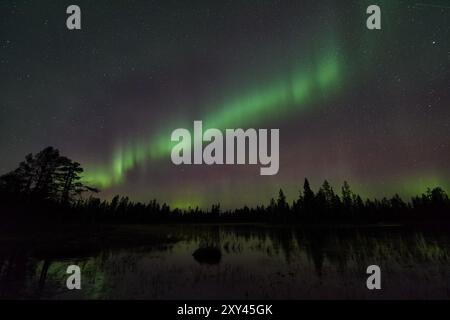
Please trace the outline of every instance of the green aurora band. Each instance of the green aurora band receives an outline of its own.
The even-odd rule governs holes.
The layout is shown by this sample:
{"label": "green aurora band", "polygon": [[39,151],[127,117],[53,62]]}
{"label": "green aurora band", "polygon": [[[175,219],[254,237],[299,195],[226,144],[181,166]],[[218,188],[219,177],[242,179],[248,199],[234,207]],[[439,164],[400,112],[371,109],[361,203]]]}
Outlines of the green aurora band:
{"label": "green aurora band", "polygon": [[[318,98],[320,94],[332,92],[342,80],[342,63],[336,54],[330,54],[321,58],[315,69],[311,72],[301,71],[293,73],[285,79],[276,81],[267,87],[255,92],[251,92],[214,109],[216,111],[206,116],[203,122],[204,130],[211,128],[223,129],[260,123],[266,120],[306,110],[315,102],[314,98]],[[131,144],[131,146],[117,148],[110,162],[103,166],[88,166],[83,178],[86,182],[101,188],[106,188],[123,183],[127,172],[138,166],[150,161],[157,160],[170,155],[174,143],[170,139],[171,130],[148,138],[145,142]]]}
{"label": "green aurora band", "polygon": [[[282,78],[272,81],[266,86],[262,86],[224,102],[211,109],[206,109],[204,118],[191,120],[203,120],[203,130],[210,128],[222,129],[244,127],[284,118],[307,111],[316,106],[321,99],[328,99],[334,95],[338,88],[342,88],[346,78],[350,77],[350,70],[345,66],[343,58],[337,55],[335,50],[330,50],[333,54],[323,55],[314,68],[299,68]],[[104,189],[120,185],[126,181],[127,172],[152,161],[159,161],[169,157],[173,146],[177,142],[171,142],[170,137],[173,130],[180,127],[189,127],[193,122],[185,122],[178,125],[172,123],[166,130],[162,130],[157,134],[149,136],[145,140],[134,141],[125,146],[119,146],[113,154],[110,161],[102,165],[87,165],[83,180],[91,185]],[[448,179],[437,172],[430,171],[389,179],[382,185],[373,184],[372,188],[390,193],[399,193],[405,195],[418,195],[429,187],[442,186],[445,190],[450,190],[450,184]],[[171,204],[176,207],[185,208],[206,205],[203,198],[192,194],[187,199],[186,194],[178,196]],[[368,197],[373,195],[373,190],[353,179],[351,181],[361,195]],[[297,190],[297,185],[291,188]],[[343,73],[346,69],[345,78]]]}

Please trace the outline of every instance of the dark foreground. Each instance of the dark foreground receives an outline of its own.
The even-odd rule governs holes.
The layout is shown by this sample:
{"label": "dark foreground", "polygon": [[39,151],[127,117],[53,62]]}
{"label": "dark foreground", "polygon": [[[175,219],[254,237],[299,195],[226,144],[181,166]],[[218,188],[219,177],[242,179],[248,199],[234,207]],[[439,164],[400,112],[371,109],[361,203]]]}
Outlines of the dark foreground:
{"label": "dark foreground", "polygon": [[[0,239],[0,297],[17,299],[307,299],[450,299],[450,233],[446,230],[415,229],[396,226],[346,227],[333,228],[315,227],[310,228],[230,224],[226,225],[165,225],[143,226],[105,226],[81,232],[76,228],[60,230],[3,234]],[[382,273],[382,290],[371,291],[366,288],[366,267],[373,264],[380,265]],[[67,267],[74,264],[81,268],[82,290],[66,289]]]}

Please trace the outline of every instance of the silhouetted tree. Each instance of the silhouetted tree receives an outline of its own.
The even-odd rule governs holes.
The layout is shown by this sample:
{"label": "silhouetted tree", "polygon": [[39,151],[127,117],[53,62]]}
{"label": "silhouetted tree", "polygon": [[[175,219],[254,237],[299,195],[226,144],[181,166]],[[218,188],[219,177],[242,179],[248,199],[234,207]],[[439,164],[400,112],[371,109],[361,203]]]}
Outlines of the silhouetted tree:
{"label": "silhouetted tree", "polygon": [[347,181],[344,181],[344,183],[341,190],[342,190],[342,199],[343,209],[349,212],[351,212],[353,204],[353,194]]}
{"label": "silhouetted tree", "polygon": [[314,210],[315,198],[314,192],[312,190],[309,183],[308,179],[305,178],[304,182],[303,191],[303,208],[302,208],[306,216],[312,216]]}
{"label": "silhouetted tree", "polygon": [[64,202],[69,202],[86,191],[98,192],[98,190],[85,185],[81,181],[80,175],[83,171],[80,164],[60,155],[58,150],[52,147],[47,147],[35,155],[28,154],[23,162],[20,163],[17,169],[0,177],[0,188],[5,192],[13,193],[25,197],[30,197],[34,199],[59,201]]}

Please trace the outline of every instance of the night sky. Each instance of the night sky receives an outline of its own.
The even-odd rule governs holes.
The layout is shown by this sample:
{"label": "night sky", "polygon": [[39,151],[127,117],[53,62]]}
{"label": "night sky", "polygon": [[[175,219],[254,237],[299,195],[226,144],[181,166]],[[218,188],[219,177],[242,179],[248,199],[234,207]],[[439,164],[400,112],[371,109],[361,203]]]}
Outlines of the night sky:
{"label": "night sky", "polygon": [[[260,1],[166,1],[5,1],[0,2],[0,175],[14,169],[28,152],[36,153],[50,144],[85,168],[84,179],[102,190],[99,196],[107,199],[116,194],[128,195],[133,200],[146,201],[155,198],[175,206],[207,206],[219,200],[224,207],[265,204],[283,187],[291,201],[297,195],[306,176],[317,187],[327,178],[337,190],[344,180],[364,196],[413,195],[438,185],[450,191],[450,4],[446,1],[286,1],[282,0]],[[177,128],[193,129],[193,120],[202,120],[206,126],[220,128],[280,128],[280,169],[276,176],[260,176],[259,165],[174,166],[170,159],[170,133]],[[80,5],[82,12],[82,31],[69,31],[66,27],[66,7],[72,4]],[[366,7],[377,3],[382,9],[382,30],[367,30]]]}

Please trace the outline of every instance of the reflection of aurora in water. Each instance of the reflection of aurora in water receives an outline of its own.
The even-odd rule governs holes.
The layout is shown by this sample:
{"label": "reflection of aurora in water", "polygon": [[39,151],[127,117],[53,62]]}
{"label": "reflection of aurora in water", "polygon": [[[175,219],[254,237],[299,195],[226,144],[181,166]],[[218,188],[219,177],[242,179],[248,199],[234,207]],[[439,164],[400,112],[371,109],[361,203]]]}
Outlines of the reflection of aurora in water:
{"label": "reflection of aurora in water", "polygon": [[[383,282],[391,284],[383,290],[383,298],[449,298],[445,280],[450,276],[447,266],[450,261],[449,237],[445,234],[427,234],[403,231],[395,228],[376,228],[356,231],[352,229],[333,230],[304,230],[293,228],[273,228],[249,226],[164,226],[174,237],[183,239],[171,245],[128,249],[105,250],[89,257],[72,258],[50,257],[46,260],[24,257],[20,259],[26,265],[20,266],[17,259],[13,264],[17,268],[11,276],[16,290],[5,291],[7,280],[4,265],[13,261],[2,260],[0,279],[2,285],[0,292],[2,297],[15,294],[25,297],[57,298],[123,299],[130,298],[141,299],[174,298],[185,299],[194,298],[330,298],[342,297],[353,298],[373,298],[361,284],[365,282],[365,268],[376,261],[383,269]],[[193,251],[203,247],[218,247],[223,254],[218,265],[199,264],[192,256]],[[78,264],[82,270],[82,291],[69,291],[65,289],[66,269],[69,264]],[[148,227],[151,233],[155,227]]]}

